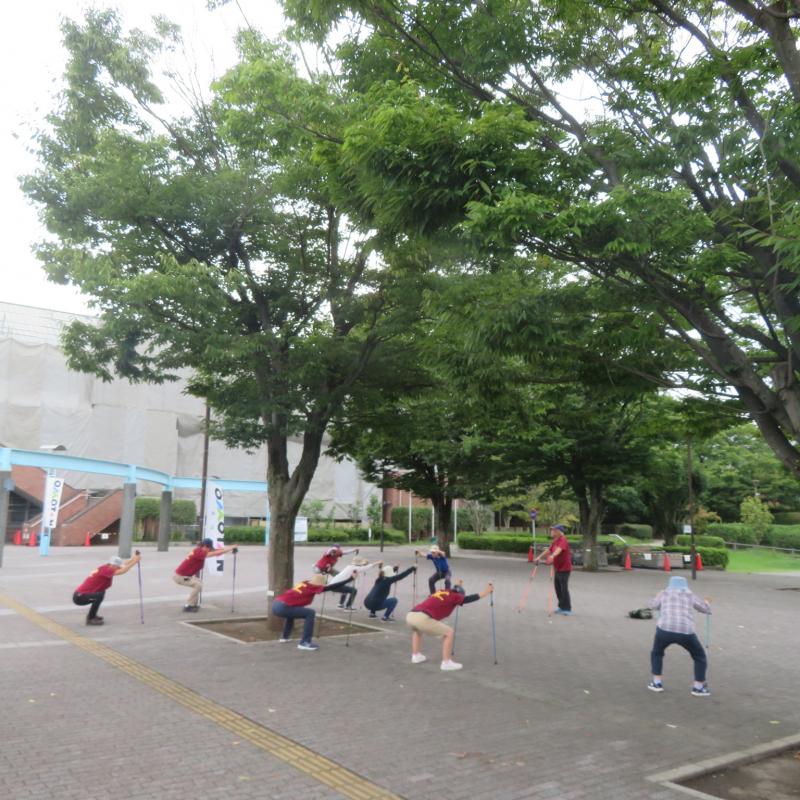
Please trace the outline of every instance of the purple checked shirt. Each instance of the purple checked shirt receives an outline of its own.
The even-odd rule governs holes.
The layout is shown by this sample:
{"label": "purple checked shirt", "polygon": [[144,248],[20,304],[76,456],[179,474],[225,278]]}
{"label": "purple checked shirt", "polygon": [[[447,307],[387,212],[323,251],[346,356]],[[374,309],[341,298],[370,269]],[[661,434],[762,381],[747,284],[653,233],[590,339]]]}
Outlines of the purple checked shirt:
{"label": "purple checked shirt", "polygon": [[711,611],[709,604],[689,591],[665,589],[658,593],[652,602],[650,607],[660,611],[657,627],[669,632],[688,634],[694,633],[694,618],[693,609],[710,615]]}

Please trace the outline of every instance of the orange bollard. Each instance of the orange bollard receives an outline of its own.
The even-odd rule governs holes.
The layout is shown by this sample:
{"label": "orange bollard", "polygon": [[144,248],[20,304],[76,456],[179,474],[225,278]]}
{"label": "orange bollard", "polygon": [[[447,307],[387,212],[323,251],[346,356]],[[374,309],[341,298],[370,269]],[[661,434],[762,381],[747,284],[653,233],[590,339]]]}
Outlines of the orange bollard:
{"label": "orange bollard", "polygon": [[631,561],[630,551],[626,550],[624,566],[624,569],[628,571],[632,570]]}
{"label": "orange bollard", "polygon": [[31,531],[29,540],[28,544],[31,548],[37,546],[37,536],[35,532],[36,531]]}
{"label": "orange bollard", "polygon": [[91,546],[91,534],[87,532],[85,536],[84,546],[88,547]]}
{"label": "orange bollard", "polygon": [[664,571],[669,572],[671,571],[671,566],[669,554],[665,552],[664,555],[664,568],[663,566]]}
{"label": "orange bollard", "polygon": [[18,529],[15,533],[14,535],[13,544],[16,545],[21,545],[22,543],[22,539],[21,530]]}
{"label": "orange bollard", "polygon": [[696,553],[696,571],[700,571],[704,570],[701,557],[700,553]]}
{"label": "orange bollard", "polygon": [[527,560],[530,564],[533,560],[534,554],[533,556],[534,550],[533,546],[532,544],[529,548]]}

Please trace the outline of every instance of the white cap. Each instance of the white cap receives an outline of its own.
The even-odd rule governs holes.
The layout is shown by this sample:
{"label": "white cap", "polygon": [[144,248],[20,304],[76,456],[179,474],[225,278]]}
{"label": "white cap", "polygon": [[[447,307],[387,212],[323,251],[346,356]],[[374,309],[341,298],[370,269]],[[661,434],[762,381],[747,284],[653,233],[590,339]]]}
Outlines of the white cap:
{"label": "white cap", "polygon": [[388,565],[383,565],[382,570],[384,577],[393,577],[396,573],[394,566]]}

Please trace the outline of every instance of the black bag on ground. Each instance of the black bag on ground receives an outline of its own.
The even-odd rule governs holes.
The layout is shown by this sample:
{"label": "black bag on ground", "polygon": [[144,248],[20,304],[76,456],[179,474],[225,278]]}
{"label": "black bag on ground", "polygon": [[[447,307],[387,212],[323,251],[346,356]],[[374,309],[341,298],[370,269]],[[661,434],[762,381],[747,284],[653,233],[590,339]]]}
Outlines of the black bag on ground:
{"label": "black bag on ground", "polygon": [[639,608],[629,612],[629,617],[635,619],[652,619],[653,615],[651,608]]}

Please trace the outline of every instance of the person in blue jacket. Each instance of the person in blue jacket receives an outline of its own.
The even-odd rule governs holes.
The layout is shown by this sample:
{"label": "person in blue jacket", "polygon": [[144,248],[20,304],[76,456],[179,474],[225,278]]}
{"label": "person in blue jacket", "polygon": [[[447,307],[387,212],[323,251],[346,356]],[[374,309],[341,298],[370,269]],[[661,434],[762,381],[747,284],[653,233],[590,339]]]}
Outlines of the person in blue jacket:
{"label": "person in blue jacket", "polygon": [[392,585],[416,571],[417,567],[413,565],[398,575],[398,566],[383,566],[372,588],[364,600],[364,607],[368,609],[370,618],[376,618],[379,611],[385,611],[380,621],[387,622],[395,621],[392,616],[398,602],[397,598],[388,596]]}
{"label": "person in blue jacket", "polygon": [[[451,590],[451,573],[447,559],[444,552],[436,545],[432,545],[425,557],[432,561],[435,568],[435,573],[429,578],[429,593],[434,594],[436,590],[436,583],[443,579],[445,583],[445,589]],[[415,555],[422,555],[421,551],[415,551]]]}

